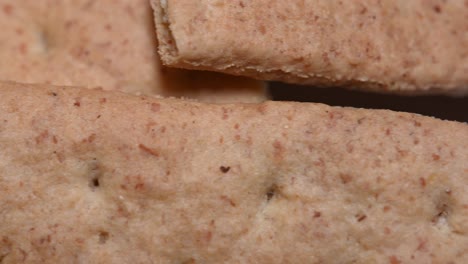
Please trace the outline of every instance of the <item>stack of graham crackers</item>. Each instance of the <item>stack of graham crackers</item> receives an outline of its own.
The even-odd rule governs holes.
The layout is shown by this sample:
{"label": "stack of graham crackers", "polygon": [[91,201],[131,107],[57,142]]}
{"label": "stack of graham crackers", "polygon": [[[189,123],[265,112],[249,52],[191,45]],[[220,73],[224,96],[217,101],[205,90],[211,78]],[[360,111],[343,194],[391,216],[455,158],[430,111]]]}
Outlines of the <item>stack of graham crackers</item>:
{"label": "stack of graham crackers", "polygon": [[327,87],[340,86],[385,93],[466,95],[468,91],[468,2],[464,0],[431,1],[421,0],[288,0],[0,0],[0,263],[392,263],[468,263],[468,137],[468,125],[400,112],[334,107],[321,104],[269,101],[264,81],[273,80]]}

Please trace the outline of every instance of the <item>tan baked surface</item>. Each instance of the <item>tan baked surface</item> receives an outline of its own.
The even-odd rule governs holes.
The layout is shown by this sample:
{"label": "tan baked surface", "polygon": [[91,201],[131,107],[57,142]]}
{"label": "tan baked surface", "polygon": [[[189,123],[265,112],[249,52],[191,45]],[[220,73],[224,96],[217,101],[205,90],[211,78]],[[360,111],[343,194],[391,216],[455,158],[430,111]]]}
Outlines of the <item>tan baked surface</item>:
{"label": "tan baked surface", "polygon": [[86,89],[2,84],[0,90],[0,259],[4,263],[225,263],[463,263],[468,257],[468,125],[403,113],[330,107],[316,104],[280,103],[216,105],[193,103],[171,99],[160,100]]}
{"label": "tan baked surface", "polygon": [[380,1],[360,0],[335,1],[325,0],[300,0],[282,1],[260,0],[251,1],[241,0],[226,1],[216,0],[185,1],[180,0],[152,0],[157,16],[158,35],[163,62],[169,65],[188,68],[206,69],[265,79],[281,80],[290,82],[314,84],[323,86],[340,85],[390,92],[468,94],[468,3],[464,0],[432,1],[422,0],[384,0]]}
{"label": "tan baked surface", "polygon": [[[101,87],[133,93],[156,94],[167,96],[185,96],[205,100],[226,101],[261,101],[265,99],[265,91],[261,82],[217,74],[200,74],[172,69],[170,75],[162,70],[157,53],[157,44],[151,7],[147,0],[43,0],[37,1],[15,0],[0,0],[0,79],[28,83],[46,83],[92,87]],[[192,83],[192,79],[200,80]]]}

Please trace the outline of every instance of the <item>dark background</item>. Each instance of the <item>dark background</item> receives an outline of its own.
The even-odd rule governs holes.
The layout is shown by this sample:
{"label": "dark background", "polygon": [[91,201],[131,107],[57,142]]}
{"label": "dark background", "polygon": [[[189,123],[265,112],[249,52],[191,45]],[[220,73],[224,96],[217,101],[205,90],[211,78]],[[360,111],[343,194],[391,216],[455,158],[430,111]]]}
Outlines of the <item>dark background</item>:
{"label": "dark background", "polygon": [[273,100],[284,101],[315,102],[336,106],[346,106],[373,109],[385,109],[422,114],[423,115],[436,117],[442,119],[464,122],[468,122],[468,97],[461,98],[444,96],[410,96],[386,95],[367,92],[362,92],[339,88],[318,88],[274,82],[270,84],[270,90]]}

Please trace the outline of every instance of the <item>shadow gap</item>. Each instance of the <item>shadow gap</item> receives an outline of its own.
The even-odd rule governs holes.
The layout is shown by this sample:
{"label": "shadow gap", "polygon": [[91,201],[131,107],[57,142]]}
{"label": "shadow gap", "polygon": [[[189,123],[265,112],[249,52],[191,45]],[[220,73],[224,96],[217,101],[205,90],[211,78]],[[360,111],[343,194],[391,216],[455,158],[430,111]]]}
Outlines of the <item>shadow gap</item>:
{"label": "shadow gap", "polygon": [[435,117],[440,119],[464,122],[468,123],[468,97],[463,97],[459,98],[444,96],[405,96],[356,91],[340,88],[316,88],[308,86],[293,85],[277,82],[271,82],[269,88],[273,100],[278,101],[287,101],[310,102],[321,103],[334,106],[341,106],[372,109],[384,109],[421,114],[427,116]]}

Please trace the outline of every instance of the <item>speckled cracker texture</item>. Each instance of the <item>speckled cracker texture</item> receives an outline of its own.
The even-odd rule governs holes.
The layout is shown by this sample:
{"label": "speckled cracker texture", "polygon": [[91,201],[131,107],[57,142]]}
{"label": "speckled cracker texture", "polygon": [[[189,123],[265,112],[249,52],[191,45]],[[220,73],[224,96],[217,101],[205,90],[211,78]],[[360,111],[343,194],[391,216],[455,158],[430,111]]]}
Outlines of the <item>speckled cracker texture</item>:
{"label": "speckled cracker texture", "polygon": [[182,0],[151,0],[156,13],[156,22],[160,44],[160,53],[165,64],[184,68],[205,69],[264,79],[279,80],[295,83],[303,83],[321,86],[346,86],[383,92],[391,92],[407,94],[417,94],[436,93],[458,95],[468,94],[468,2],[464,0],[432,1],[422,0],[349,0],[345,1],[331,0],[298,0],[282,1],[260,0],[202,0],[198,1]]}
{"label": "speckled cracker texture", "polygon": [[263,83],[244,78],[240,78],[211,73],[204,73],[162,68],[157,55],[157,42],[151,6],[147,0],[42,0],[38,1],[16,0],[0,0],[0,79],[25,83],[44,83],[90,87],[99,87],[133,93],[196,98],[205,101],[233,101],[256,102],[263,101],[266,97]]}
{"label": "speckled cracker texture", "polygon": [[405,113],[332,107],[318,104],[268,102],[261,104],[204,104],[171,99],[158,99],[88,89],[2,84],[0,90],[0,257],[1,263],[322,263],[464,263],[468,257],[468,125]]}

